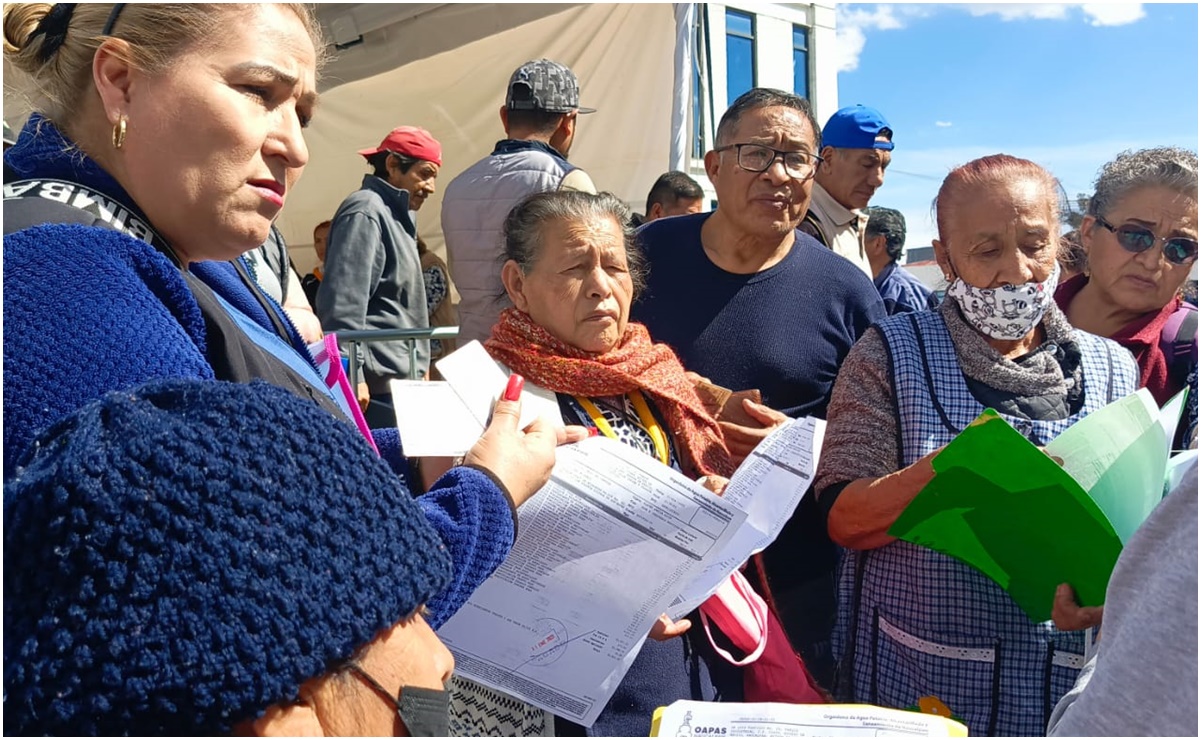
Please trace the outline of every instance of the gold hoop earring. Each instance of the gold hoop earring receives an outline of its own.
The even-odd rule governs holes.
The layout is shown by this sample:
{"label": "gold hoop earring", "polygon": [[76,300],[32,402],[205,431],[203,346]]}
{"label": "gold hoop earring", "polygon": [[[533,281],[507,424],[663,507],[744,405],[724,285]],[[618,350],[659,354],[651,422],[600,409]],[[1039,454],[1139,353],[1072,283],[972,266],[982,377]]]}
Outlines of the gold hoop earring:
{"label": "gold hoop earring", "polygon": [[123,114],[115,126],[112,133],[112,145],[114,149],[120,150],[123,146],[126,137],[127,129],[127,119]]}

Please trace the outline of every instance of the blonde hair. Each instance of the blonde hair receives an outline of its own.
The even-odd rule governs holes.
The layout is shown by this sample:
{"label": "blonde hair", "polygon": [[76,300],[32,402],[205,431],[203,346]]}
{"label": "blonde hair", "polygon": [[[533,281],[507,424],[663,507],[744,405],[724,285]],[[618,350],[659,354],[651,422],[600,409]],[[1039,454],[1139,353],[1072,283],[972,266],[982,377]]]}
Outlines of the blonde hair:
{"label": "blonde hair", "polygon": [[[47,35],[34,32],[55,5],[47,3],[7,3],[3,10],[3,46],[5,57],[13,66],[33,79],[42,99],[31,101],[34,108],[53,121],[64,125],[82,109],[82,104],[91,87],[93,58],[97,49],[107,38],[119,38],[129,43],[130,63],[150,74],[165,70],[186,50],[212,43],[221,37],[231,14],[246,14],[258,6],[251,4],[184,3],[130,3],[123,8],[109,36],[101,34],[115,5],[106,3],[78,3],[70,17],[65,40],[47,56]],[[281,4],[300,19],[314,44],[319,70],[325,59],[325,45],[319,25],[309,5]]]}

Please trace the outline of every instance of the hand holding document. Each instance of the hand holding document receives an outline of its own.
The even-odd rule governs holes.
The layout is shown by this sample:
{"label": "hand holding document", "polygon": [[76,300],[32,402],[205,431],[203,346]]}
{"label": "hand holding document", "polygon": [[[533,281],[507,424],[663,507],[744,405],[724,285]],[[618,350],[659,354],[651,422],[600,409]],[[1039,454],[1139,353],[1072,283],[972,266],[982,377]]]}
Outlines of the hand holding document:
{"label": "hand holding document", "polygon": [[1083,418],[1040,451],[991,409],[987,411],[932,459],[935,476],[889,528],[890,535],[942,552],[975,567],[1007,591],[1035,623],[1049,620],[1058,584],[1069,583],[1084,606],[1101,605],[1108,581],[1123,545],[1162,498],[1166,479],[1170,479],[1169,445],[1183,399],[1169,401],[1162,413],[1144,388]]}
{"label": "hand holding document", "polygon": [[[779,533],[810,485],[819,453],[825,422],[806,418],[788,422],[773,431],[742,464],[721,498],[662,463],[617,441],[597,436],[559,449],[550,482],[518,510],[518,536],[508,558],[438,633],[455,656],[457,673],[581,724],[591,725],[612,696],[660,615],[684,616],[711,595],[748,557],[766,547]],[[476,342],[437,363],[447,381],[440,389],[431,383],[393,383],[398,422],[407,454],[457,455],[476,440],[508,371],[492,360]],[[523,417],[550,416],[561,426],[561,414],[554,394],[527,386],[522,398]]]}
{"label": "hand holding document", "polygon": [[676,596],[730,540],[747,515],[670,468],[622,443],[598,436],[560,449],[550,483],[519,509],[518,537],[508,558],[438,633],[455,657],[457,673],[582,724],[591,725],[615,691],[654,622]]}
{"label": "hand holding document", "polygon": [[652,458],[603,436],[560,449],[551,482],[519,511],[519,536],[508,559],[438,633],[454,654],[458,673],[584,725],[591,724],[614,692],[661,612],[682,617],[710,596],[733,571],[775,538],[809,486],[820,450],[824,421],[802,418],[777,429],[736,472],[721,499]]}
{"label": "hand holding document", "polygon": [[866,737],[908,736],[927,737],[967,737],[967,728],[960,723],[937,715],[882,708],[869,705],[812,705],[769,703],[720,703],[689,701],[679,701],[657,711],[653,720],[651,733],[652,737]]}
{"label": "hand holding document", "polygon": [[[393,380],[390,384],[398,426],[406,457],[456,457],[465,454],[480,437],[490,416],[494,402],[509,378],[509,371],[490,357],[479,341],[473,341],[435,364],[446,381],[423,381]],[[527,383],[521,395],[522,413],[518,428],[524,428],[541,416],[557,427],[564,426],[554,394]]]}

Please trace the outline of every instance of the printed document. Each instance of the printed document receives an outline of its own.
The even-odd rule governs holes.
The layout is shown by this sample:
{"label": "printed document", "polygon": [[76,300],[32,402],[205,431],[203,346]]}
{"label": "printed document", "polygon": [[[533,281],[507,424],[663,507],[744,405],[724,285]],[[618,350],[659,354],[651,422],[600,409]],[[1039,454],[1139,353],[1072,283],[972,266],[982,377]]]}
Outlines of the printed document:
{"label": "printed document", "polygon": [[870,705],[799,705],[780,703],[720,703],[689,701],[679,701],[656,711],[651,732],[652,737],[871,737],[906,736],[929,737],[967,737],[967,728],[960,723],[937,715],[883,708]]}
{"label": "printed document", "polygon": [[747,516],[742,510],[644,454],[609,438],[595,437],[559,449],[550,482],[519,509],[518,537],[508,558],[437,633],[455,656],[457,673],[589,727],[616,690],[655,621],[684,588],[721,553]]}
{"label": "printed document", "polygon": [[734,570],[774,541],[810,487],[818,462],[826,424],[824,420],[807,417],[789,421],[760,443],[735,472],[722,498],[747,513],[747,519],[722,552],[678,597],[669,610],[669,615],[678,620],[704,602]]}

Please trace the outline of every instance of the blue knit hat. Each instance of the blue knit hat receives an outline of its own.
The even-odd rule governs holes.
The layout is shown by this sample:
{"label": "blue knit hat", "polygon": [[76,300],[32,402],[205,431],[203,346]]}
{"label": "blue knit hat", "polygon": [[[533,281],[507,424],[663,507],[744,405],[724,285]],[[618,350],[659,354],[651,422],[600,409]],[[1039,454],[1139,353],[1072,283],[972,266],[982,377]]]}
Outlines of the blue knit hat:
{"label": "blue knit hat", "polygon": [[57,424],[45,434],[4,489],[4,734],[155,735],[228,734],[236,723],[259,716],[268,706],[296,699],[300,684],[326,672],[441,591],[452,569],[440,541],[409,494],[355,432],[309,402],[266,383],[235,384],[212,381],[166,381],[108,395]]}

